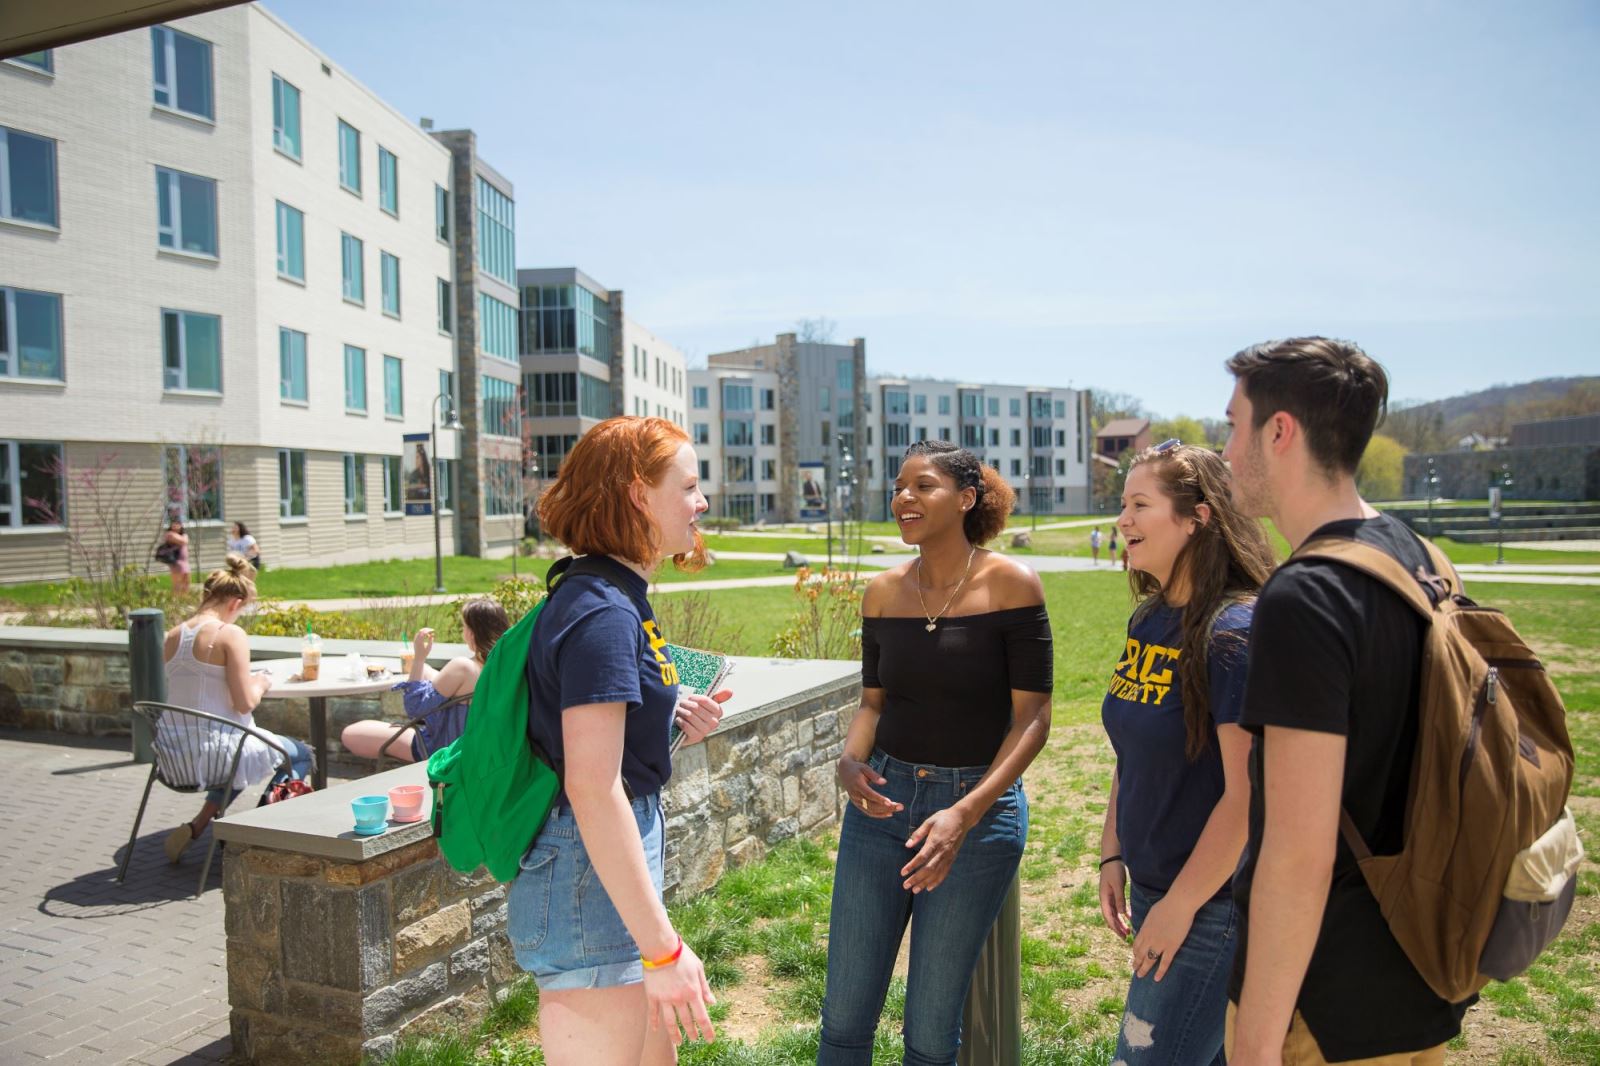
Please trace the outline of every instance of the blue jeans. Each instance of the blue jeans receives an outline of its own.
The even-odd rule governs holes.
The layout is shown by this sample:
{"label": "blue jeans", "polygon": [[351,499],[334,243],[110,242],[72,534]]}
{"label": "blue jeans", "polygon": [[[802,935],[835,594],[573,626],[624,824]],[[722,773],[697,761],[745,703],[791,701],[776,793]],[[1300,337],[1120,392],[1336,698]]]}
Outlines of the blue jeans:
{"label": "blue jeans", "polygon": [[[638,949],[594,869],[571,807],[556,807],[522,859],[508,894],[507,934],[519,966],[532,974],[542,991],[615,987],[642,982],[644,972]],[[631,805],[655,891],[662,892],[665,843],[663,815],[658,792],[632,799]]]}
{"label": "blue jeans", "polygon": [[956,803],[982,778],[988,767],[947,768],[902,762],[877,751],[868,762],[888,782],[877,790],[906,808],[886,819],[870,818],[851,805],[842,824],[832,900],[827,977],[818,1060],[819,1066],[871,1066],[873,1043],[894,964],[907,924],[911,923],[911,945],[903,1032],[906,1064],[954,1064],[960,1042],[962,1010],[975,964],[1018,868],[1027,834],[1028,806],[1020,780],[1012,784],[969,831],[945,879],[935,890],[914,894],[902,888],[901,869],[917,852],[904,846],[914,829],[931,815]]}
{"label": "blue jeans", "polygon": [[[274,785],[292,779],[305,779],[311,771],[314,759],[313,751],[309,745],[293,737],[280,737],[289,751],[291,767],[289,771],[280,771],[270,779],[263,794]],[[244,790],[216,788],[206,791],[206,801],[215,804],[224,810]]]}
{"label": "blue jeans", "polygon": [[[1237,943],[1237,919],[1231,897],[1210,900],[1196,911],[1189,933],[1174,956],[1163,980],[1155,981],[1155,967],[1143,978],[1132,978],[1114,1060],[1130,1066],[1186,1066],[1209,1063],[1213,1066],[1226,1066],[1223,1044],[1227,1003],[1227,987]],[[1151,907],[1165,894],[1133,884],[1130,891],[1133,926],[1138,931]]]}

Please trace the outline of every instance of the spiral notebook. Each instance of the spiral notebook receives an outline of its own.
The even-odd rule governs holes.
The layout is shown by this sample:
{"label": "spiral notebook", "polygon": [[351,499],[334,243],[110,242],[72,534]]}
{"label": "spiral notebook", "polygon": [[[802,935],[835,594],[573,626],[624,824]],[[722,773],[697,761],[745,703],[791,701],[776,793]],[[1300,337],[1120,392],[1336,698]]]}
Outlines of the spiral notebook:
{"label": "spiral notebook", "polygon": [[[707,651],[668,644],[667,648],[678,672],[680,691],[703,695],[708,695],[719,690],[732,671],[733,661],[726,656]],[[683,734],[674,716],[669,735],[670,750],[675,752],[683,739]]]}

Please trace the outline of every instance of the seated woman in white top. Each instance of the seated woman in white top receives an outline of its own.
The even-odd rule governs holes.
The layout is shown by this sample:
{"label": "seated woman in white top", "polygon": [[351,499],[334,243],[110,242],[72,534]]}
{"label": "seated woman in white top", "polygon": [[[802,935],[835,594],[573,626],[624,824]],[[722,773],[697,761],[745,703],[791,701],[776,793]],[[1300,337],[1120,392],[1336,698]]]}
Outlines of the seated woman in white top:
{"label": "seated woman in white top", "polygon": [[[418,631],[413,642],[413,660],[408,680],[394,686],[404,693],[404,707],[410,717],[424,719],[418,729],[407,729],[389,745],[387,754],[401,761],[421,761],[461,736],[477,679],[489,652],[509,626],[508,616],[497,602],[486,597],[476,597],[463,604],[461,612],[463,640],[471,654],[453,659],[436,672],[425,660],[434,643],[434,630],[426,628]],[[374,758],[395,735],[395,723],[364,719],[350,724],[341,732],[341,743],[349,752],[363,758]]]}
{"label": "seated woman in white top", "polygon": [[[292,773],[279,772],[272,781],[308,776],[313,762],[311,748],[298,740],[269,733],[253,723],[253,712],[272,682],[265,673],[251,674],[248,639],[235,620],[255,595],[251,566],[242,556],[229,553],[224,568],[212,572],[205,581],[201,605],[190,619],[167,632],[164,653],[169,703],[214,715],[249,727],[272,739],[291,755]],[[275,774],[283,755],[263,741],[253,737],[246,740],[228,790],[221,786],[210,789],[198,815],[169,833],[164,846],[170,862],[176,864],[187,846],[202,833],[211,820],[249,784]],[[235,729],[188,716],[167,714],[160,719],[155,740],[158,762],[165,752],[181,752],[201,758],[188,760],[209,763],[230,759],[240,736]]]}

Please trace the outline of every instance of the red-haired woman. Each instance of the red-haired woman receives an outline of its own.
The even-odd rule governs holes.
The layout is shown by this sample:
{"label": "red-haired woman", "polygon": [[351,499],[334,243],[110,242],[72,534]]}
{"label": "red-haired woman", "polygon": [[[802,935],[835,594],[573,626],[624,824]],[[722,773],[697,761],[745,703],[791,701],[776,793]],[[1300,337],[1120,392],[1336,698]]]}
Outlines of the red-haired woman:
{"label": "red-haired woman", "polygon": [[695,520],[708,508],[698,483],[698,461],[683,429],[665,419],[624,417],[605,420],[581,437],[537,506],[543,527],[578,556],[558,561],[547,578],[552,593],[533,631],[528,658],[530,739],[549,756],[565,784],[548,821],[524,857],[509,894],[508,932],[520,966],[532,973],[540,989],[540,1029],[546,1061],[552,1064],[672,1063],[682,1031],[710,1040],[714,1035],[706,1006],[714,1001],[700,960],[671,926],[661,898],[665,839],[659,792],[670,776],[669,727],[675,716],[691,744],[715,729],[726,694],[679,697],[676,673],[646,595],[649,575],[666,557],[686,571],[704,565],[704,548]]}

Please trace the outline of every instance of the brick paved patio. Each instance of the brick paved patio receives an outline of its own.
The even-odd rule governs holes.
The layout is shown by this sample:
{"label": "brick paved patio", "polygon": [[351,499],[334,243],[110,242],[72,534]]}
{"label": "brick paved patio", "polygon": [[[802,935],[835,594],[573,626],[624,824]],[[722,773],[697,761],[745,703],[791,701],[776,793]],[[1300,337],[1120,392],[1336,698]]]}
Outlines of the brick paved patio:
{"label": "brick paved patio", "polygon": [[126,739],[75,742],[59,735],[0,731],[0,949],[0,1063],[188,1063],[226,1062],[230,1053],[220,858],[214,862],[207,891],[199,900],[191,898],[210,833],[190,848],[179,867],[168,866],[160,845],[167,832],[198,809],[199,799],[154,787],[125,885],[114,880],[149,767],[131,763]]}

